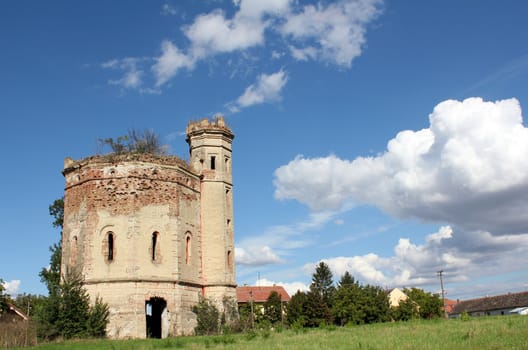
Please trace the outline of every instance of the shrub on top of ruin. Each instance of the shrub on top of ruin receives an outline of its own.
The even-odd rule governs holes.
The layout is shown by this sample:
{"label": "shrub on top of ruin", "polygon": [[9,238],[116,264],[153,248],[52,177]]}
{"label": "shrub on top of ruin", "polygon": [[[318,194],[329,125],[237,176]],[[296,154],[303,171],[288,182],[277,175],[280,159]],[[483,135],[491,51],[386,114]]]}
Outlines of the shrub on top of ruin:
{"label": "shrub on top of ruin", "polygon": [[127,135],[120,136],[115,139],[111,138],[99,139],[99,144],[102,149],[109,147],[111,152],[115,154],[134,153],[139,153],[156,154],[161,155],[166,154],[167,147],[161,143],[159,135],[148,129],[141,131],[134,129],[130,129]]}

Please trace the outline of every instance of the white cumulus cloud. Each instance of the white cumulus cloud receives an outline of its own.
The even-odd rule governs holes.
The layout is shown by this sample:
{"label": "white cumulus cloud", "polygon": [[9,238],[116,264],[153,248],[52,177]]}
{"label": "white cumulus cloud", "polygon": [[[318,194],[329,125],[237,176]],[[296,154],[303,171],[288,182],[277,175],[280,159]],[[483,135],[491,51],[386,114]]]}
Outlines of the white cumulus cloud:
{"label": "white cumulus cloud", "polygon": [[405,130],[389,141],[386,152],[376,157],[359,157],[353,160],[341,159],[333,155],[317,158],[306,158],[300,155],[275,171],[275,197],[279,199],[295,199],[316,211],[337,209],[352,203],[374,205],[390,215],[402,218],[414,218],[427,221],[449,223],[467,230],[482,230],[496,234],[526,233],[528,226],[528,135],[528,129],[523,126],[520,104],[515,98],[490,103],[479,98],[469,98],[463,101],[447,100],[437,105],[429,116],[430,128],[417,131]]}
{"label": "white cumulus cloud", "polygon": [[316,5],[306,5],[301,12],[289,15],[281,28],[281,33],[287,37],[291,37],[297,45],[291,47],[292,56],[299,60],[316,59],[316,58],[345,67],[350,67],[354,58],[359,56],[366,41],[365,35],[367,23],[373,20],[380,12],[379,6],[382,2],[378,0],[349,0],[332,2],[325,6],[320,3]]}
{"label": "white cumulus cloud", "polygon": [[156,79],[156,86],[159,87],[164,84],[174,76],[176,75],[178,71],[184,68],[191,69],[194,67],[195,61],[189,56],[181,52],[172,42],[166,40],[163,41],[161,46],[162,50],[162,54],[156,59],[156,63],[152,67],[152,71],[154,72]]}
{"label": "white cumulus cloud", "polygon": [[257,78],[257,82],[247,87],[244,92],[230,107],[232,111],[237,111],[241,108],[243,108],[258,104],[273,102],[277,101],[281,99],[281,93],[288,80],[287,73],[283,70],[268,75],[266,74],[262,74]]}
{"label": "white cumulus cloud", "polygon": [[13,296],[18,294],[21,282],[20,280],[12,280],[10,281],[4,281],[3,285],[5,289],[6,294]]}
{"label": "white cumulus cloud", "polygon": [[284,261],[268,246],[250,246],[244,248],[240,247],[236,247],[235,252],[235,259],[236,263],[242,265],[259,266],[263,265],[272,264],[282,263]]}

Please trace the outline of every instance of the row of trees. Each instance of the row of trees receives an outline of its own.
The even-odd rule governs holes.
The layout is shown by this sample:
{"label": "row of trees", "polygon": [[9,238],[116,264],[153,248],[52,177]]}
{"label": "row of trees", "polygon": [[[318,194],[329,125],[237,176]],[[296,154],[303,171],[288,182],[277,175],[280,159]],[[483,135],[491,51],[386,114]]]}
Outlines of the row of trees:
{"label": "row of trees", "polygon": [[361,285],[347,271],[341,278],[338,284],[334,287],[332,272],[326,263],[320,262],[313,275],[309,291],[305,292],[298,291],[289,301],[287,311],[287,317],[289,324],[296,324],[308,327],[314,327],[323,324],[334,324],[338,325],[355,324],[365,324],[390,321],[391,320],[408,320],[414,318],[429,318],[440,317],[442,304],[439,297],[416,288],[403,290],[407,294],[408,299],[400,303],[400,307],[390,308],[388,298],[388,291],[378,286],[366,285]]}
{"label": "row of trees", "polygon": [[289,323],[309,327],[314,327],[324,324],[335,324],[339,325],[352,324],[361,324],[390,321],[390,310],[386,291],[379,287],[368,285],[360,285],[347,271],[341,278],[338,284],[334,286],[332,273],[327,264],[321,262],[316,268],[312,278],[312,282],[308,291],[304,292],[299,291],[293,296],[288,304],[287,317]]}
{"label": "row of trees", "polygon": [[256,327],[260,328],[272,326],[279,327],[287,324],[292,327],[317,327],[323,325],[355,325],[393,321],[403,321],[420,318],[428,319],[442,317],[442,302],[438,295],[429,293],[417,288],[404,289],[407,299],[400,302],[399,307],[390,307],[388,297],[389,291],[378,286],[362,285],[347,272],[342,276],[338,283],[334,285],[332,272],[326,263],[320,262],[313,275],[310,287],[307,292],[298,291],[284,307],[280,294],[274,291],[269,296],[262,308],[245,305],[239,309],[239,317],[237,322],[226,323],[225,313],[220,313],[214,304],[207,300],[203,300],[192,309],[197,315],[198,323],[196,334],[218,334],[221,330],[221,326],[227,326],[234,330],[242,331]]}

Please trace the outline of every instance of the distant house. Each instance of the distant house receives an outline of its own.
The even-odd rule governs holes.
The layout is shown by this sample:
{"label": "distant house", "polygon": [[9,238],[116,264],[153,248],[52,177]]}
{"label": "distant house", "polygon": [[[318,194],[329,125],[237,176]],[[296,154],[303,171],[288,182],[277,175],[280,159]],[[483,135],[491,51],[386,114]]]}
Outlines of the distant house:
{"label": "distant house", "polygon": [[5,313],[1,315],[1,321],[27,321],[29,318],[25,313],[13,304],[8,302],[7,305],[7,309]]}
{"label": "distant house", "polygon": [[281,297],[281,301],[286,302],[290,301],[290,297],[286,290],[281,286],[276,285],[272,286],[247,286],[237,287],[236,294],[237,292],[237,300],[239,308],[248,305],[253,304],[254,310],[260,310],[260,312],[263,312],[263,307],[267,300],[271,292],[276,291]]}
{"label": "distant house", "polygon": [[408,297],[404,292],[397,288],[395,288],[390,291],[388,295],[389,303],[390,307],[399,307],[400,302],[404,301],[408,299]]}
{"label": "distant house", "polygon": [[[454,306],[455,305],[457,304],[457,300],[445,299],[445,310],[447,314],[451,314]],[[442,308],[443,310],[443,307]]]}
{"label": "distant house", "polygon": [[522,314],[524,308],[528,308],[528,292],[522,292],[520,293],[510,293],[502,295],[460,301],[454,305],[450,314],[450,317],[459,317],[462,313],[466,312],[471,316],[509,315],[516,313]]}

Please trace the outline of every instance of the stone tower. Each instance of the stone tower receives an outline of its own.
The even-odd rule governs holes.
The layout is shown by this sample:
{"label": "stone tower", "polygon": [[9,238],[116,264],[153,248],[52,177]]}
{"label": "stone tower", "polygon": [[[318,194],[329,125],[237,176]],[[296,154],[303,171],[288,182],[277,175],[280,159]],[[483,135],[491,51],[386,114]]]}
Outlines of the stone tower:
{"label": "stone tower", "polygon": [[187,141],[190,147],[190,159],[194,169],[198,171],[201,178],[201,202],[202,248],[203,252],[202,269],[203,282],[205,287],[205,294],[214,299],[219,299],[235,286],[234,261],[234,249],[232,193],[231,146],[234,135],[225,125],[223,119],[219,119],[214,124],[204,120],[198,123],[190,123],[187,129]]}
{"label": "stone tower", "polygon": [[220,308],[224,298],[236,298],[235,280],[231,161],[231,144],[234,136],[221,117],[212,121],[206,120],[188,123],[187,138],[190,149],[190,164],[174,156],[129,153],[90,157],[76,161],[66,158],[63,172],[66,182],[64,200],[64,219],[62,247],[62,271],[79,270],[84,278],[84,285],[93,301],[98,295],[110,306],[110,320],[107,331],[111,338],[124,338],[165,337],[171,335],[192,334],[197,319],[190,309],[203,297],[214,300]]}

